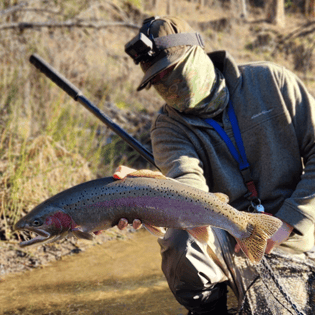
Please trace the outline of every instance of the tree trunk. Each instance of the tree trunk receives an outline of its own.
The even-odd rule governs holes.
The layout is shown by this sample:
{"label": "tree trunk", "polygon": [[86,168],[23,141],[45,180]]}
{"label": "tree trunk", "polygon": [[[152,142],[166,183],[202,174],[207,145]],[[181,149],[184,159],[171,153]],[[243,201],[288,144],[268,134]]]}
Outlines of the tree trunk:
{"label": "tree trunk", "polygon": [[305,0],[305,14],[307,18],[314,19],[315,17],[315,0]]}
{"label": "tree trunk", "polygon": [[152,0],[150,10],[153,10],[155,15],[159,10],[160,2],[160,0]]}
{"label": "tree trunk", "polygon": [[242,11],[241,16],[242,18],[246,19],[247,17],[247,13],[246,0],[241,0]]}
{"label": "tree trunk", "polygon": [[246,0],[232,0],[230,1],[231,5],[231,9],[233,13],[233,16],[238,17],[236,18],[242,17],[240,18],[246,19],[247,17],[247,11],[246,4]]}
{"label": "tree trunk", "polygon": [[166,13],[168,15],[172,15],[173,9],[173,0],[167,0],[167,4]]}
{"label": "tree trunk", "polygon": [[284,4],[284,0],[268,0],[267,5],[267,20],[268,22],[279,26],[284,27],[285,23]]}

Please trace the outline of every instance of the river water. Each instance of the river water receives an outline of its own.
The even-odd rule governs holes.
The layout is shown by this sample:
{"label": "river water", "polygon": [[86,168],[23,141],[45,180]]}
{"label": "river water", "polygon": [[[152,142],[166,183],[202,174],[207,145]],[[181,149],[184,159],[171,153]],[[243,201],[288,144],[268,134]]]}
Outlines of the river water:
{"label": "river water", "polygon": [[187,311],[177,303],[169,289],[160,267],[161,261],[157,239],[146,231],[140,231],[131,235],[129,239],[116,241],[110,241],[100,245],[96,245],[77,255],[63,257],[62,261],[56,261],[48,266],[19,274],[7,275],[0,284],[0,314],[47,315],[84,315],[90,314],[105,315],[138,315],[142,314],[155,315],[186,315]]}

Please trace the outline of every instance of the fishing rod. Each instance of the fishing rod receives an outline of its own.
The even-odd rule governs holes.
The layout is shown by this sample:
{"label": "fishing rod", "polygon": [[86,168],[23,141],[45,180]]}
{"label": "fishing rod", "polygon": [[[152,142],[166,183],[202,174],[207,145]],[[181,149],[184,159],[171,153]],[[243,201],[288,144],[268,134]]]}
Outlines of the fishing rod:
{"label": "fishing rod", "polygon": [[148,150],[139,142],[118,125],[115,123],[106,115],[90,101],[85,97],[81,91],[50,65],[39,56],[36,54],[32,54],[30,57],[30,62],[57,85],[76,101],[82,105],[104,123],[108,127],[124,140],[131,147],[150,163],[158,169],[154,161],[154,158],[151,152]]}

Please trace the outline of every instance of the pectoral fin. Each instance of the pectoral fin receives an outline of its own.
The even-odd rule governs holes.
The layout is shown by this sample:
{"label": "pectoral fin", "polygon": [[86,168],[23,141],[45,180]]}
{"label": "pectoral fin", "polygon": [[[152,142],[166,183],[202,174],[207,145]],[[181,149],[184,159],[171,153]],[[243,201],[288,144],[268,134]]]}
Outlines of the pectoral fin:
{"label": "pectoral fin", "polygon": [[100,231],[96,231],[92,232],[96,235],[98,235],[102,234],[102,230],[98,230]]}
{"label": "pectoral fin", "polygon": [[202,243],[207,244],[209,240],[209,227],[207,226],[203,226],[205,227],[196,227],[192,229],[187,229],[187,232],[193,236],[196,239]]}
{"label": "pectoral fin", "polygon": [[74,229],[70,232],[72,232],[74,236],[75,236],[79,239],[83,239],[92,240],[94,239],[93,234],[86,232],[81,231],[77,229]]}
{"label": "pectoral fin", "polygon": [[144,227],[151,233],[155,236],[162,238],[164,237],[165,232],[166,232],[164,228],[161,227],[157,227],[146,224],[143,224]]}

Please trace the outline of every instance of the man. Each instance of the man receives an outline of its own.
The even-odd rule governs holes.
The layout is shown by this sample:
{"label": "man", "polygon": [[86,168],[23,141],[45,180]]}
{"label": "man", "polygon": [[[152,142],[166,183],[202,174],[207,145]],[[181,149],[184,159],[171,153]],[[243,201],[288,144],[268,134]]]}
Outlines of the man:
{"label": "man", "polygon": [[[238,65],[226,51],[219,51],[206,54],[200,36],[181,18],[167,16],[145,20],[139,34],[126,45],[126,52],[141,66],[144,76],[137,91],[152,85],[166,102],[153,124],[151,132],[153,152],[156,164],[166,176],[206,191],[226,193],[230,199],[230,205],[242,211],[262,210],[281,219],[284,225],[268,242],[266,253],[270,253],[275,245],[292,254],[302,254],[312,248],[314,243],[315,195],[315,102],[299,79],[283,67],[267,62],[261,62]],[[190,236],[186,231],[169,229],[164,238],[160,240],[163,272],[176,299],[189,310],[189,314],[228,314],[226,303],[227,283],[231,286],[241,302],[247,288],[252,270],[249,263],[241,268],[236,259],[243,256],[239,247],[228,233],[214,227],[211,231],[210,256],[205,247]],[[128,223],[123,219],[118,223],[121,229]],[[134,222],[136,228],[141,222]]]}

